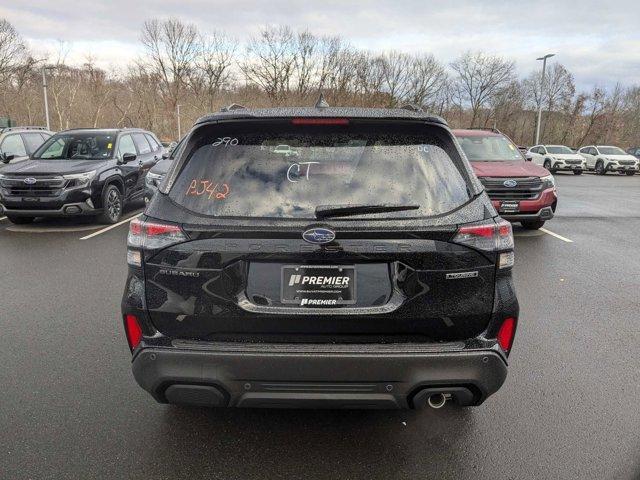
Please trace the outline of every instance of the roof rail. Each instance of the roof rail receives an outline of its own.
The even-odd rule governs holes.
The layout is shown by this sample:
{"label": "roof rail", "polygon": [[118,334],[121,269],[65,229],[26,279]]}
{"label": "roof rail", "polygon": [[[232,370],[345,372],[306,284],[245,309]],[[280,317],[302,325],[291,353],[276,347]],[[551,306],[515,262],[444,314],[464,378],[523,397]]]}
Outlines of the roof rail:
{"label": "roof rail", "polygon": [[7,132],[15,130],[46,130],[46,127],[38,126],[11,126],[13,127],[8,127],[0,128],[0,131],[5,132]]}
{"label": "roof rail", "polygon": [[414,104],[409,104],[411,103],[407,104],[403,104],[398,108],[402,109],[415,112],[421,112],[425,111],[419,106]]}
{"label": "roof rail", "polygon": [[470,130],[483,130],[490,131],[494,133],[498,133],[502,134],[502,132],[498,129],[494,127],[467,127],[461,129]]}
{"label": "roof rail", "polygon": [[228,106],[220,108],[220,112],[226,112],[243,109],[246,109],[246,107],[242,105],[235,103],[233,103]]}

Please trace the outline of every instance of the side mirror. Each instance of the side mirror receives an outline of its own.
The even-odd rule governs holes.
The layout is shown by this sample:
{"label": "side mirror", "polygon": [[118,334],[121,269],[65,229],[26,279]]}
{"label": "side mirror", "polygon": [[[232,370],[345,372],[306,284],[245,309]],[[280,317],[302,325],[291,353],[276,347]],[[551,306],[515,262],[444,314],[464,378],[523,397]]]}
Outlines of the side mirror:
{"label": "side mirror", "polygon": [[0,156],[0,161],[2,161],[2,163],[8,164],[11,160],[15,158],[15,155],[11,154],[1,153]]}
{"label": "side mirror", "polygon": [[124,164],[129,163],[133,161],[137,158],[137,155],[132,153],[124,153],[122,157],[122,163]]}
{"label": "side mirror", "polygon": [[163,161],[164,160],[165,160],[169,158],[170,154],[168,152],[164,152],[161,157]]}

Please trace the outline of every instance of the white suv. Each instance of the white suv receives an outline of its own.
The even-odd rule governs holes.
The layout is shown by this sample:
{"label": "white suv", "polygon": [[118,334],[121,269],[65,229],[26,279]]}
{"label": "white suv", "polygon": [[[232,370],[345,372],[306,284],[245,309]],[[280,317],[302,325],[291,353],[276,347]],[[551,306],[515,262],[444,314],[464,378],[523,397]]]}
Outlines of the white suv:
{"label": "white suv", "polygon": [[588,170],[594,170],[598,175],[603,175],[610,171],[614,171],[631,176],[635,174],[639,168],[639,162],[637,158],[627,153],[619,147],[611,146],[597,146],[586,146],[579,149],[578,153],[584,157],[586,161]]}
{"label": "white suv", "polygon": [[580,155],[576,153],[567,146],[559,145],[539,145],[531,147],[525,155],[529,159],[530,157],[532,162],[542,166],[552,173],[559,171],[571,171],[576,175],[580,175],[587,167],[586,160]]}

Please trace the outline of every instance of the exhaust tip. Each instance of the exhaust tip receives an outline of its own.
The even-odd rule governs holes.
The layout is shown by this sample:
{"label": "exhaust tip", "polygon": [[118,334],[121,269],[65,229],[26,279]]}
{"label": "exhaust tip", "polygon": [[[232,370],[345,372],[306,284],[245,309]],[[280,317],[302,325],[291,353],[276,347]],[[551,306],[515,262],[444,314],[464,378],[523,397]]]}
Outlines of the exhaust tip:
{"label": "exhaust tip", "polygon": [[430,395],[427,400],[428,405],[433,409],[437,409],[442,408],[445,404],[447,400],[447,397],[442,393],[435,393],[437,394]]}

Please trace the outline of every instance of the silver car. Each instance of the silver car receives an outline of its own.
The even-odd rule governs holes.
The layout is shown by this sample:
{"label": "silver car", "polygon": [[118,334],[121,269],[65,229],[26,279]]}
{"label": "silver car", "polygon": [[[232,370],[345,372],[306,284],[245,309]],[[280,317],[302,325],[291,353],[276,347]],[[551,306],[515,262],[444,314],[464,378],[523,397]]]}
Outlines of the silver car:
{"label": "silver car", "polygon": [[5,164],[27,160],[37,149],[46,140],[53,135],[53,132],[47,130],[43,127],[26,127],[10,127],[0,129],[0,161]]}

